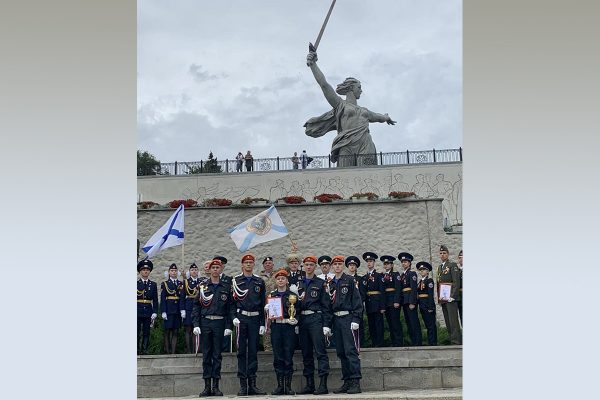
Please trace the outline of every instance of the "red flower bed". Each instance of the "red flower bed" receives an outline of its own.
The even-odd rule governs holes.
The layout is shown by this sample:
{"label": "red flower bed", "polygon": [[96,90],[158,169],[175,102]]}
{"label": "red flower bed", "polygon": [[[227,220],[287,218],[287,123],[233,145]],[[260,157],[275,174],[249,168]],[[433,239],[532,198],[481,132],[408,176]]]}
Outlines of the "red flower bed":
{"label": "red flower bed", "polygon": [[344,199],[340,196],[336,194],[330,194],[324,193],[314,197],[314,200],[317,200],[322,203],[331,202],[334,200],[340,200]]}
{"label": "red flower bed", "polygon": [[298,204],[302,203],[306,201],[303,197],[299,196],[286,196],[288,197],[283,197],[277,200],[282,200],[287,204]]}
{"label": "red flower bed", "polygon": [[415,196],[415,193],[413,192],[390,192],[388,196],[391,198],[405,198],[413,196]]}
{"label": "red flower bed", "polygon": [[364,193],[355,193],[350,197],[356,198],[368,197],[368,200],[377,200],[379,196],[376,194],[372,192],[368,192]]}
{"label": "red flower bed", "polygon": [[158,204],[152,201],[144,201],[139,203],[138,202],[138,206],[142,209],[148,209]]}
{"label": "red flower bed", "polygon": [[208,199],[204,200],[203,205],[207,207],[222,207],[229,206],[232,204],[232,200],[227,199],[211,198],[213,199]]}
{"label": "red flower bed", "polygon": [[177,208],[182,204],[184,204],[184,207],[187,208],[192,207],[196,207],[198,204],[198,202],[192,199],[188,199],[186,200],[174,200],[169,203],[168,204],[170,208]]}

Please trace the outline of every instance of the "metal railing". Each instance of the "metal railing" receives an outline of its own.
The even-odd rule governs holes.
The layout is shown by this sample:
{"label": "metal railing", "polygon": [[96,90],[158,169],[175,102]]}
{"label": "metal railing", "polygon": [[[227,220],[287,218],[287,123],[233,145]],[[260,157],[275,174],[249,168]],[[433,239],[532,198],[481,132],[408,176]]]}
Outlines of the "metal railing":
{"label": "metal railing", "polygon": [[[416,151],[393,152],[362,155],[352,155],[340,156],[337,162],[332,162],[330,155],[324,156],[312,156],[311,162],[304,167],[308,169],[327,169],[341,167],[360,167],[378,165],[382,166],[387,165],[422,164],[434,163],[463,162],[463,151],[461,147],[457,149],[428,150]],[[206,160],[186,162],[161,163],[159,175],[179,175],[209,173],[222,173],[278,171],[295,170],[291,157],[276,157],[272,158],[253,159],[250,163],[242,162],[240,166],[236,160]],[[304,169],[300,161],[296,169]]]}

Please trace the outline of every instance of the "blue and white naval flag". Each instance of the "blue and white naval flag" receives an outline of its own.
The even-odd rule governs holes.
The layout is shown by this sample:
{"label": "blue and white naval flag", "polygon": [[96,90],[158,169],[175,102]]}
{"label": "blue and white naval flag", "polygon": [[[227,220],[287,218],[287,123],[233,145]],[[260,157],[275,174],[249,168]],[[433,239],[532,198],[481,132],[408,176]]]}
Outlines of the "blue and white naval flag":
{"label": "blue and white naval flag", "polygon": [[163,249],[180,245],[184,243],[184,206],[182,203],[162,227],[151,237],[142,249],[147,254],[147,258],[151,258],[157,254]]}
{"label": "blue and white naval flag", "polygon": [[235,227],[228,230],[232,239],[235,243],[240,252],[244,252],[258,244],[270,241],[284,237],[289,234],[273,204],[270,208],[247,220]]}

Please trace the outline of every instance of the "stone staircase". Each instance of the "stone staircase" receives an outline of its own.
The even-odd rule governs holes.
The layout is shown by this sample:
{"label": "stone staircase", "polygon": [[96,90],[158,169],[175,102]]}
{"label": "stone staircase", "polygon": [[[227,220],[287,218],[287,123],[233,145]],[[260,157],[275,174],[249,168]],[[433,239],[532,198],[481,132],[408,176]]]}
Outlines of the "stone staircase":
{"label": "stone staircase", "polygon": [[[342,395],[343,398],[372,399],[462,399],[462,346],[439,346],[437,347],[410,347],[362,349],[360,354],[362,375],[361,386],[364,393],[356,395]],[[138,397],[149,397],[159,399],[197,397],[204,384],[201,373],[202,369],[202,356],[183,355],[138,356]],[[239,381],[236,376],[237,360],[235,353],[223,353],[221,389],[226,397],[235,395],[239,389]],[[273,357],[271,352],[259,352],[257,386],[269,393],[277,386],[272,364]],[[333,350],[328,350],[331,370],[328,382],[330,391],[341,385],[341,365]],[[299,391],[305,382],[302,376],[302,364],[300,352],[296,350],[294,358],[293,390]],[[340,395],[329,394],[323,397],[330,399],[341,398]],[[312,395],[304,396],[296,395],[293,399],[316,398]],[[287,396],[267,396],[265,397],[282,398]]]}

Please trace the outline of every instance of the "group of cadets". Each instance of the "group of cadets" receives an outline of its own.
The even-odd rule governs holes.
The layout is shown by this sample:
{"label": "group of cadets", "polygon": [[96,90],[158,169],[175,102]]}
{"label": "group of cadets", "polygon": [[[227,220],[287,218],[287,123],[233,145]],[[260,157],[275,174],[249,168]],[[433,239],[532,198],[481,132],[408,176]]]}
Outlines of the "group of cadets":
{"label": "group of cadets", "polygon": [[[400,313],[404,314],[411,345],[422,346],[421,327],[418,316],[419,311],[427,330],[428,345],[437,345],[436,308],[431,264],[422,260],[415,265],[418,272],[412,270],[413,255],[401,252],[397,257],[366,252],[361,256],[367,265],[367,273],[361,277],[356,272],[362,261],[356,256],[307,256],[302,259],[296,253],[286,256],[287,268],[274,271],[273,257],[265,257],[260,275],[254,274],[255,258],[251,253],[241,257],[241,273],[232,278],[222,274],[227,258],[218,255],[204,263],[204,276],[199,276],[198,265],[192,264],[183,280],[178,279],[179,271],[174,263],[168,267],[168,279],[160,284],[160,310],[164,328],[164,346],[167,353],[175,353],[179,328],[184,325],[186,353],[202,352],[205,387],[200,396],[223,396],[219,386],[222,352],[231,349],[232,334],[235,329],[240,396],[265,394],[256,384],[260,336],[264,336],[264,349],[273,351],[277,386],[272,395],[295,394],[291,387],[294,351],[299,347],[303,358],[303,374],[307,383],[300,394],[328,394],[327,380],[330,368],[326,347],[333,345],[341,362],[343,385],[333,393],[360,393],[361,372],[359,355],[360,343],[364,341],[363,312],[366,313],[372,347],[382,347],[384,340],[384,314],[389,328],[392,346],[404,346]],[[462,249],[459,254],[459,264],[450,261],[448,248],[442,244],[439,255],[441,262],[437,271],[437,284],[451,284],[450,298],[439,300],[452,344],[462,344]],[[137,282],[138,332],[138,354],[147,354],[150,330],[158,314],[158,285],[148,278],[153,266],[150,260],[142,260],[137,266],[140,277]],[[275,319],[268,319],[268,298],[282,298],[283,317]],[[315,355],[317,360],[318,387],[314,381]],[[379,258],[385,270],[378,272],[375,263]],[[396,259],[400,262],[400,271],[393,270]],[[317,263],[321,267],[322,274],[316,274]]]}

